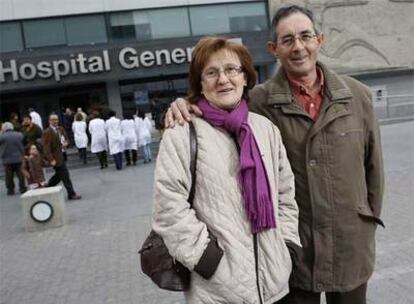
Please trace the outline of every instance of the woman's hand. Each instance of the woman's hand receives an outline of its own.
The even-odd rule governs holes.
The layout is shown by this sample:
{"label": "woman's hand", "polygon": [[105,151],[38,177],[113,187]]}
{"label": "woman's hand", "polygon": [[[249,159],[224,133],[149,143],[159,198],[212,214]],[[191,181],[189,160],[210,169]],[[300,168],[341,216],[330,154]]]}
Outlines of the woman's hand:
{"label": "woman's hand", "polygon": [[202,112],[200,110],[197,105],[193,105],[189,103],[186,99],[181,98],[177,98],[176,100],[171,103],[169,108],[166,112],[164,122],[165,128],[173,128],[177,122],[182,126],[186,120],[188,123],[191,119],[190,113],[193,113],[198,116],[202,116]]}

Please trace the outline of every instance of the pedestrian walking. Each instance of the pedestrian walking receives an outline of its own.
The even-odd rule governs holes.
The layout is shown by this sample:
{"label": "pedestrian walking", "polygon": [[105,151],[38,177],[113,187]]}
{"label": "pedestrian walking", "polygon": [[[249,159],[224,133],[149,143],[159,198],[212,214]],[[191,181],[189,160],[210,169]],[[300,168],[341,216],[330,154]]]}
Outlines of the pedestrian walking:
{"label": "pedestrian walking", "polygon": [[72,125],[72,132],[73,130],[75,144],[78,150],[80,159],[83,161],[83,164],[87,164],[87,151],[88,141],[87,130],[87,126],[85,121],[83,121],[83,117],[81,113],[77,113],[75,116],[75,119]]}
{"label": "pedestrian walking", "polygon": [[172,129],[167,129],[161,141],[155,169],[155,202],[152,227],[162,238],[172,257],[192,271],[189,290],[184,293],[188,303],[257,303],[270,304],[276,302],[289,292],[288,282],[292,267],[288,246],[292,248],[300,248],[298,228],[298,210],[294,194],[294,178],[279,131],[269,120],[257,114],[247,112],[248,89],[253,87],[256,81],[256,74],[250,54],[244,46],[221,38],[204,38],[197,43],[193,51],[189,77],[189,94],[191,102],[198,105],[203,111],[203,118],[192,118],[197,135],[198,146],[195,191],[192,208],[187,200],[193,177],[190,172],[189,124]]}
{"label": "pedestrian walking", "polygon": [[26,189],[24,178],[21,169],[24,154],[23,137],[22,133],[14,130],[13,124],[10,122],[4,122],[1,127],[0,142],[0,157],[1,157],[5,172],[5,182],[7,191],[7,195],[14,195],[15,193],[14,175],[16,175],[18,179],[19,183],[19,187],[20,193],[24,193]]}
{"label": "pedestrian walking", "polygon": [[49,127],[44,130],[43,135],[43,142],[44,156],[49,163],[53,166],[55,173],[49,180],[47,186],[51,187],[57,185],[61,181],[62,181],[67,191],[69,200],[76,200],[81,199],[81,196],[76,193],[73,186],[68,169],[67,170],[64,154],[65,145],[67,145],[67,138],[63,127],[59,126],[59,117],[55,114],[51,114],[49,117]]}
{"label": "pedestrian walking", "polygon": [[[131,164],[136,165],[137,159],[137,137],[135,129],[135,125],[133,115],[129,113],[124,115],[124,119],[121,122],[121,132],[124,139],[124,152],[126,160],[126,166],[130,166]],[[131,160],[131,155],[132,157],[132,163]]]}
{"label": "pedestrian walking", "polygon": [[116,116],[116,112],[110,109],[108,112],[109,119],[105,123],[105,128],[107,133],[109,146],[109,153],[113,156],[115,164],[117,170],[122,170],[122,154],[124,150],[124,142],[121,130],[121,124],[120,120]]}
{"label": "pedestrian walking", "polygon": [[107,153],[108,147],[107,138],[105,126],[105,121],[101,118],[101,114],[95,110],[92,114],[91,119],[89,123],[88,129],[91,136],[91,152],[95,154],[98,157],[101,170],[108,167],[107,157]]}
{"label": "pedestrian walking", "polygon": [[150,143],[151,145],[151,136],[152,124],[150,120],[146,115],[144,110],[143,109],[139,109],[137,114],[138,114],[136,118],[135,119],[135,125],[138,141],[138,148],[142,148],[144,157],[144,163],[146,163],[151,162],[152,158],[151,148]]}

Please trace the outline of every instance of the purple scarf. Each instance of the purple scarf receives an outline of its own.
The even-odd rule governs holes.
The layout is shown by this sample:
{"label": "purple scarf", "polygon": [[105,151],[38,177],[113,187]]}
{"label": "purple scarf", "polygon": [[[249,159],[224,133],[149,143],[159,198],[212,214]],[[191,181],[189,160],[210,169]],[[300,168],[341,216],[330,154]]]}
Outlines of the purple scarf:
{"label": "purple scarf", "polygon": [[206,99],[202,99],[198,102],[198,106],[202,112],[205,120],[214,126],[223,128],[236,137],[238,143],[240,148],[240,179],[242,187],[242,193],[245,204],[245,210],[248,218],[251,223],[253,233],[257,233],[267,229],[276,227],[269,182],[265,168],[262,160],[260,151],[254,136],[247,120],[248,116],[248,109],[246,101],[243,99],[238,106],[229,112],[213,107]]}

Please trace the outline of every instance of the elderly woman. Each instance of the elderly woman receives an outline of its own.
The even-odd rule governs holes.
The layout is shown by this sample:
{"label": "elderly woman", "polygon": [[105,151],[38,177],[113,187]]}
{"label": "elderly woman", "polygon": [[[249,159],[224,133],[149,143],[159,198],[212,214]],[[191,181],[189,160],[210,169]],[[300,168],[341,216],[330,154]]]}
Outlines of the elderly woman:
{"label": "elderly woman", "polygon": [[247,111],[247,91],[255,84],[256,76],[250,55],[245,47],[222,38],[207,37],[199,41],[194,50],[189,75],[189,100],[199,106],[203,113],[203,118],[192,117],[197,134],[198,151],[195,192],[192,209],[187,201],[192,178],[189,166],[190,154],[188,125],[166,130],[161,143],[155,170],[155,201],[152,226],[155,231],[161,235],[171,255],[191,271],[190,289],[185,293],[188,303],[274,303],[289,292],[288,282],[292,267],[288,246],[299,247],[298,224],[298,209],[294,197],[294,179],[278,129],[268,119]]}

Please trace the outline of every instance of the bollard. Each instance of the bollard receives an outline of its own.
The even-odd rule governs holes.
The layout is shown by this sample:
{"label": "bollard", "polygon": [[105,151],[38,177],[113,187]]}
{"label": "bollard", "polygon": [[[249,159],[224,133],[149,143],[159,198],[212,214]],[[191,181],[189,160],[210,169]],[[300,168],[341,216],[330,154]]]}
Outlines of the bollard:
{"label": "bollard", "polygon": [[59,185],[54,187],[40,188],[27,191],[21,197],[21,201],[25,225],[25,230],[29,232],[48,229],[51,228],[63,226],[66,222],[65,203],[63,192],[63,188]]}

